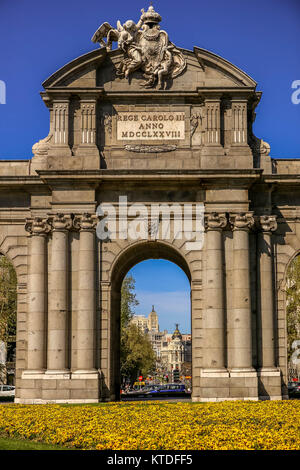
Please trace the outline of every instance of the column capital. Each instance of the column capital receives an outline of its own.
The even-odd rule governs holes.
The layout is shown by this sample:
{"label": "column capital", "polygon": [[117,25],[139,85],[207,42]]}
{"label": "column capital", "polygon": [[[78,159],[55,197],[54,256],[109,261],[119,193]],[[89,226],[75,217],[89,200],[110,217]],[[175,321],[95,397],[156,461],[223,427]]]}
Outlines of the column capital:
{"label": "column capital", "polygon": [[70,214],[64,215],[66,214],[60,213],[56,213],[58,214],[52,215],[49,218],[49,223],[52,227],[52,231],[66,231],[72,228],[72,219]]}
{"label": "column capital", "polygon": [[244,231],[248,231],[253,227],[254,223],[254,221],[253,212],[243,212],[239,213],[231,213],[229,216],[229,222],[233,231],[240,230]]}
{"label": "column capital", "polygon": [[95,214],[83,213],[83,214],[75,216],[73,223],[74,228],[81,231],[93,231],[95,228],[98,222],[98,216]]}
{"label": "column capital", "polygon": [[277,227],[277,216],[275,215],[263,215],[261,216],[260,216],[258,221],[259,225],[259,229],[263,232],[272,232],[276,231]]}
{"label": "column capital", "polygon": [[31,234],[29,235],[36,236],[43,236],[48,234],[51,229],[51,228],[48,222],[48,219],[36,216],[36,217],[31,218],[27,218],[25,224],[25,230]]}
{"label": "column capital", "polygon": [[205,220],[205,229],[208,231],[217,231],[221,230],[226,227],[227,223],[227,218],[225,213],[213,212],[209,213],[206,213],[204,218]]}

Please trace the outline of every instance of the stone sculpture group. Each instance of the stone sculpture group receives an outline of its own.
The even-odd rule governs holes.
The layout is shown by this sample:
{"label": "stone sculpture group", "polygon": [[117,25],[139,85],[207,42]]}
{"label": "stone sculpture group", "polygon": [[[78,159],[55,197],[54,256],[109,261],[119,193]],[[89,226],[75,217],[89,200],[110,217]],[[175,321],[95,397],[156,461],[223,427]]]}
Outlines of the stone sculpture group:
{"label": "stone sculpture group", "polygon": [[[186,61],[182,53],[170,41],[167,32],[160,29],[161,17],[151,5],[146,13],[142,8],[140,20],[136,24],[133,20],[128,20],[122,25],[118,20],[116,29],[106,22],[101,25],[92,37],[92,41],[95,43],[99,42],[101,47],[106,47],[107,51],[111,50],[113,41],[118,42],[118,48],[124,52],[124,58],[117,68],[116,75],[121,78],[129,78],[132,73],[136,71],[141,70],[145,79],[140,85],[146,88],[151,88],[157,85],[163,90],[166,85],[166,81],[175,78],[185,70],[186,66]],[[105,43],[104,38],[108,41]]]}

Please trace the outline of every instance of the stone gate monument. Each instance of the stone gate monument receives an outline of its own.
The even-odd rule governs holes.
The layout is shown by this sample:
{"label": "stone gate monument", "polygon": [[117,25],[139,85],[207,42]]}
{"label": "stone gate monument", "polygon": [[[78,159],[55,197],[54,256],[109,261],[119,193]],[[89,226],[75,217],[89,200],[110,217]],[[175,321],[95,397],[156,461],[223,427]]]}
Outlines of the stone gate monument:
{"label": "stone gate monument", "polygon": [[[43,83],[42,98],[50,113],[50,134],[33,146],[33,158],[28,161],[0,161],[0,251],[14,263],[18,279],[16,403],[68,402],[93,402],[119,399],[120,290],[123,278],[133,265],[148,258],[162,258],[172,261],[182,268],[190,280],[191,291],[192,345],[192,399],[196,401],[278,399],[286,397],[287,362],[285,296],[285,275],[288,264],[300,250],[300,160],[275,160],[270,157],[270,146],[252,133],[255,110],[261,96],[253,79],[223,58],[195,46],[192,52],[172,44],[167,32],[160,28],[161,16],[151,6],[136,22],[129,20],[115,28],[105,22],[94,34],[93,41],[101,46],[62,67]],[[103,203],[120,215],[119,199],[125,196],[129,205],[142,204],[149,208],[152,203],[169,205],[202,204],[205,209],[205,234],[203,248],[190,249],[189,240],[176,237],[173,230],[168,240],[160,235],[160,216],[154,235],[148,223],[147,239],[130,239],[109,233],[105,240],[95,234],[102,215],[97,209]],[[118,48],[111,47],[116,40]]]}

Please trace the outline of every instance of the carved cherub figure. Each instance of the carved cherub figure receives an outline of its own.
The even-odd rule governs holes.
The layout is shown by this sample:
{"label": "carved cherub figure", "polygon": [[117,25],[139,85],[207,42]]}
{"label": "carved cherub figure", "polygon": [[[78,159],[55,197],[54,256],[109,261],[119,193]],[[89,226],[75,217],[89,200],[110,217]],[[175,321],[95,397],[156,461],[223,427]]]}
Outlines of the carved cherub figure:
{"label": "carved cherub figure", "polygon": [[[127,20],[122,26],[119,20],[118,20],[117,24],[117,28],[119,33],[118,46],[126,52],[126,46],[127,46],[133,42],[137,33],[140,29],[143,23],[142,17],[141,17],[138,23],[137,24],[132,20]],[[141,10],[142,15],[144,14],[144,9]]]}
{"label": "carved cherub figure", "polygon": [[168,46],[166,46],[162,48],[161,55],[161,61],[154,70],[153,73],[153,77],[157,76],[158,78],[158,84],[162,90],[163,86],[163,82],[162,84],[163,77],[168,75],[171,69],[173,62],[173,56],[171,50],[175,47],[172,45]]}
{"label": "carved cherub figure", "polygon": [[[92,38],[93,43],[99,42],[101,46],[106,47],[107,51],[111,51],[113,41],[117,41],[120,48],[125,52],[127,46],[133,42],[137,33],[141,27],[143,23],[142,17],[144,13],[144,8],[141,11],[142,14],[140,19],[137,24],[132,20],[127,20],[122,26],[120,21],[118,20],[116,29],[106,22],[101,25],[95,33]],[[107,42],[105,44],[104,38],[107,38]]]}

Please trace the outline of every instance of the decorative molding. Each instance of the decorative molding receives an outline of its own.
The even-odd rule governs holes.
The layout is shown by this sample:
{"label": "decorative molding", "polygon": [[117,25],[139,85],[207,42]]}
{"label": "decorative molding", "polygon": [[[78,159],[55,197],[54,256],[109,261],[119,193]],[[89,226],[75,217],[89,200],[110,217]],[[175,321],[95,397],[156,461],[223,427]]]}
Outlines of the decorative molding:
{"label": "decorative molding", "polygon": [[27,218],[25,224],[25,230],[28,232],[33,236],[39,236],[48,234],[50,232],[51,228],[48,222],[48,220],[40,217],[35,217],[33,218]]}
{"label": "decorative molding", "polygon": [[45,156],[47,155],[51,145],[51,141],[53,136],[53,134],[51,131],[48,136],[43,139],[39,140],[38,142],[33,145],[32,150],[34,157],[39,156]]}
{"label": "decorative molding", "polygon": [[96,106],[95,102],[89,102],[81,101],[80,114],[81,112],[81,145],[95,145],[96,141]]}
{"label": "decorative molding", "polygon": [[124,147],[127,151],[139,153],[158,153],[174,151],[177,149],[177,145],[162,145],[158,146],[148,145],[125,145]]}
{"label": "decorative molding", "polygon": [[72,219],[70,215],[65,215],[61,213],[57,213],[56,215],[52,216],[49,217],[49,223],[51,226],[53,231],[63,231],[71,229],[73,224],[72,223]]}
{"label": "decorative molding", "polygon": [[146,231],[152,240],[155,239],[157,239],[159,232],[159,228],[161,219],[161,215],[156,217],[151,217],[147,218],[144,222]]}
{"label": "decorative molding", "polygon": [[266,142],[261,139],[260,142],[260,154],[262,155],[269,156],[271,149],[269,143]]}
{"label": "decorative molding", "polygon": [[204,118],[204,110],[205,104],[203,101],[197,108],[193,108],[191,112],[190,121],[190,127],[191,137],[193,136],[195,132],[199,125],[200,124],[201,126]]}
{"label": "decorative molding", "polygon": [[105,113],[102,117],[102,122],[105,129],[110,135],[112,132],[112,117],[109,113]]}
{"label": "decorative molding", "polygon": [[69,101],[67,100],[64,102],[55,102],[53,105],[53,124],[54,144],[59,145],[68,146],[69,113]]}
{"label": "decorative molding", "polygon": [[264,215],[259,217],[259,228],[264,232],[271,232],[276,231],[277,227],[277,216],[275,215]]}
{"label": "decorative molding", "polygon": [[193,136],[199,124],[199,121],[202,122],[202,117],[201,115],[197,113],[198,114],[192,114],[190,118],[190,125],[191,133],[191,137]]}
{"label": "decorative molding", "polygon": [[252,132],[249,132],[250,137],[249,138],[249,144],[253,152],[260,155],[269,156],[270,154],[271,149],[269,143],[266,142],[261,139],[257,138]]}
{"label": "decorative molding", "polygon": [[221,213],[214,212],[210,213],[206,213],[204,218],[205,222],[205,226],[206,230],[210,231],[215,230],[221,230],[226,227],[227,223],[227,218],[225,213]]}
{"label": "decorative molding", "polygon": [[242,212],[244,213],[240,213],[230,214],[229,218],[229,222],[231,226],[232,230],[248,230],[253,227],[254,223],[254,219],[253,214],[252,212]]}
{"label": "decorative molding", "polygon": [[98,222],[98,216],[94,214],[92,215],[88,213],[85,213],[81,215],[76,215],[73,221],[73,227],[78,230],[83,231],[93,231],[95,228]]}

